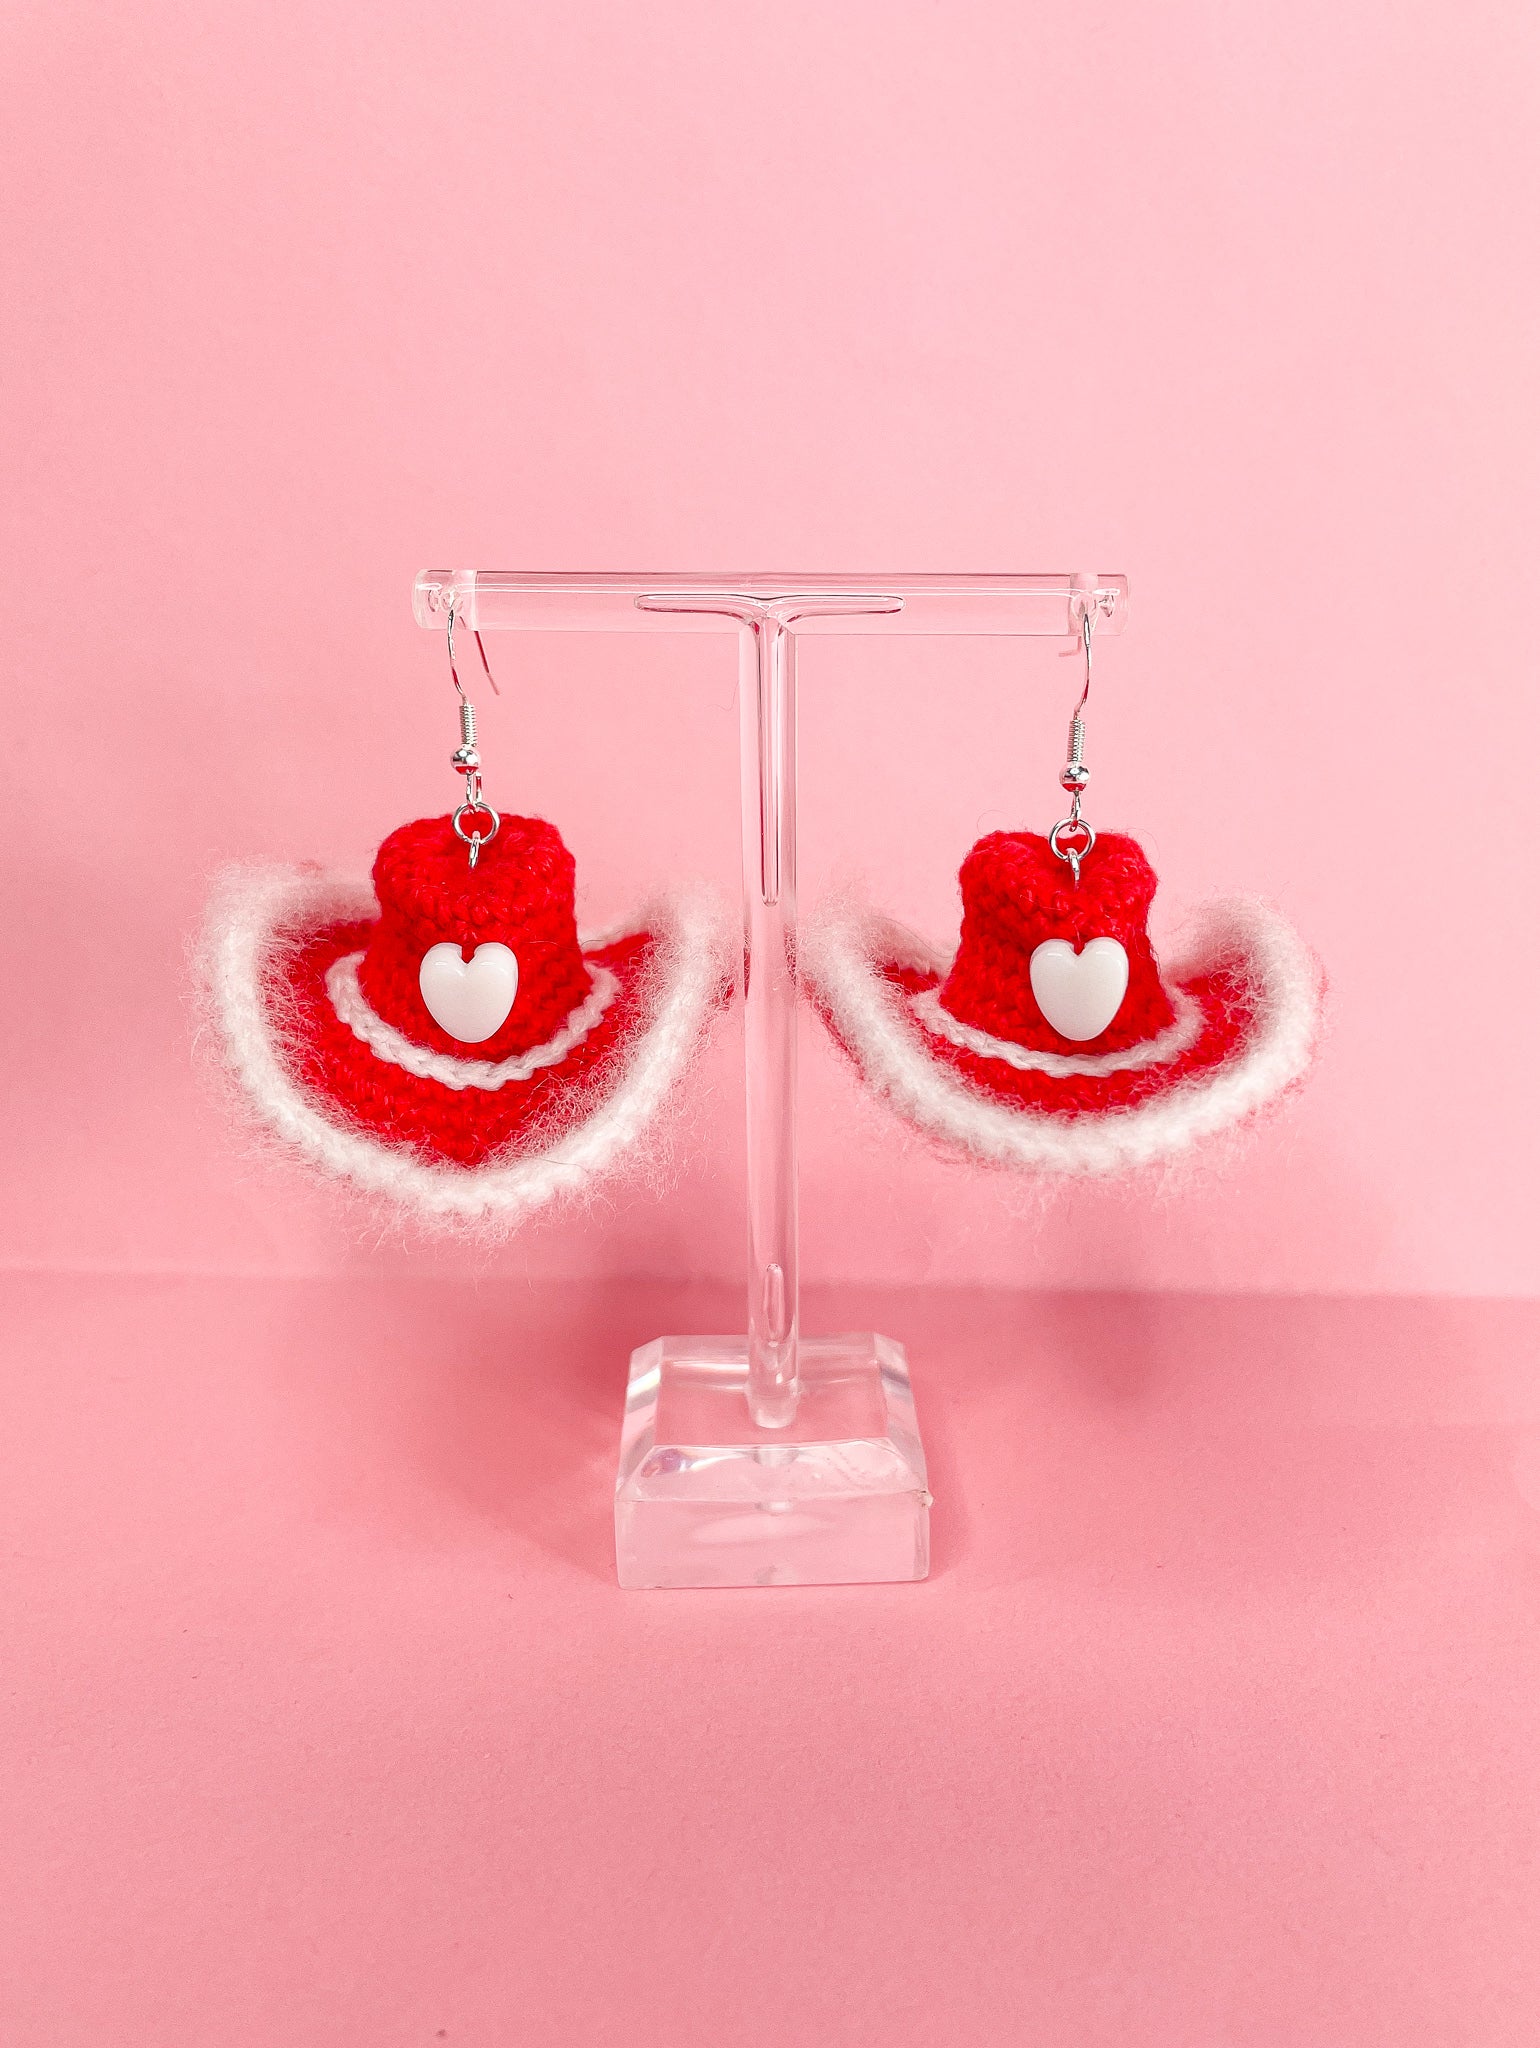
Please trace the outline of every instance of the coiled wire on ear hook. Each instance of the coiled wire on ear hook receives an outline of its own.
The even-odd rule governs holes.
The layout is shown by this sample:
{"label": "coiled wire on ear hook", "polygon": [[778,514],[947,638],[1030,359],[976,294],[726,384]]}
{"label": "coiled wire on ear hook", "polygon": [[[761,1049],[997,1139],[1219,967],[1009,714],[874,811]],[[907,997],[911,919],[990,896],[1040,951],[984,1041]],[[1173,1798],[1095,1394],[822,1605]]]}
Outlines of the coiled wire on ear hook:
{"label": "coiled wire on ear hook", "polygon": [[[455,658],[455,627],[458,596],[451,596],[447,612],[447,649],[452,682],[459,700],[461,743],[451,757],[451,765],[465,777],[464,798],[452,814],[452,827],[469,849],[469,865],[475,868],[482,847],[494,838],[501,826],[500,814],[483,799],[475,710],[462,685]],[[495,694],[501,694],[491,670],[479,630],[471,628],[486,680]],[[490,819],[490,830],[467,829],[463,821],[467,816]]]}
{"label": "coiled wire on ear hook", "polygon": [[1089,590],[1071,599],[1072,610],[1078,613],[1084,663],[1084,684],[1070,722],[1066,761],[1058,780],[1071,797],[1070,812],[1053,826],[1047,838],[1052,853],[1069,865],[1074,883],[1078,888],[1081,865],[1096,843],[1096,832],[1081,814],[1082,797],[1091,775],[1084,763],[1084,715],[1092,680],[1092,639],[1096,615],[1103,607],[1103,600]]}

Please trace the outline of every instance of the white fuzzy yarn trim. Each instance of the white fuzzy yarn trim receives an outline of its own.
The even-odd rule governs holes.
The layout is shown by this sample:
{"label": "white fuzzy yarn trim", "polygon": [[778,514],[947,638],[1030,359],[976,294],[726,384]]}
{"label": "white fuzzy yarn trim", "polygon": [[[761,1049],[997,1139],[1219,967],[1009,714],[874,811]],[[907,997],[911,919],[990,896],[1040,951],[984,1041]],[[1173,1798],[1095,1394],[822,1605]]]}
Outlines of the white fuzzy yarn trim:
{"label": "white fuzzy yarn trim", "polygon": [[590,992],[569,1014],[559,1031],[548,1041],[497,1062],[441,1053],[414,1043],[371,1009],[357,975],[363,951],[338,958],[327,970],[324,983],[338,1019],[379,1058],[421,1079],[431,1079],[456,1092],[471,1088],[495,1092],[511,1081],[527,1081],[537,1072],[560,1063],[590,1034],[620,990],[620,981],[610,969],[592,966]]}
{"label": "white fuzzy yarn trim", "polygon": [[631,930],[647,929],[657,934],[647,1021],[628,1048],[619,1080],[588,1115],[539,1153],[470,1168],[428,1161],[333,1118],[296,1081],[287,1063],[285,1037],[271,1004],[271,966],[283,945],[327,923],[373,917],[378,909],[370,888],[334,876],[268,866],[231,870],[223,879],[207,919],[206,968],[213,1005],[235,1076],[269,1125],[314,1166],[431,1219],[480,1223],[508,1230],[558,1196],[578,1193],[632,1150],[683,1073],[705,1030],[733,958],[727,919],[718,900],[707,890],[672,891],[649,904],[641,918],[619,932],[579,938],[585,950],[595,950]]}
{"label": "white fuzzy yarn trim", "polygon": [[1256,1016],[1242,1051],[1213,1070],[1178,1081],[1166,1092],[1131,1108],[1070,1115],[1002,1104],[954,1073],[930,1049],[907,1000],[879,970],[879,961],[945,974],[950,961],[888,920],[841,903],[826,908],[804,931],[801,950],[806,971],[869,1083],[915,1125],[988,1164],[1067,1176],[1105,1175],[1142,1168],[1180,1155],[1205,1138],[1237,1125],[1302,1078],[1310,1065],[1319,1024],[1322,984],[1316,961],[1286,920],[1258,901],[1238,899],[1206,907],[1192,952],[1171,974],[1182,981],[1228,960],[1239,964],[1248,982]]}
{"label": "white fuzzy yarn trim", "polygon": [[1103,1055],[1074,1055],[1035,1050],[989,1034],[958,1019],[941,1004],[939,987],[919,992],[911,998],[911,1007],[925,1028],[976,1055],[998,1060],[1020,1071],[1042,1072],[1052,1078],[1103,1077],[1172,1062],[1195,1043],[1203,1028],[1203,1007],[1187,991],[1177,988],[1169,992],[1175,1015],[1174,1022],[1148,1041]]}

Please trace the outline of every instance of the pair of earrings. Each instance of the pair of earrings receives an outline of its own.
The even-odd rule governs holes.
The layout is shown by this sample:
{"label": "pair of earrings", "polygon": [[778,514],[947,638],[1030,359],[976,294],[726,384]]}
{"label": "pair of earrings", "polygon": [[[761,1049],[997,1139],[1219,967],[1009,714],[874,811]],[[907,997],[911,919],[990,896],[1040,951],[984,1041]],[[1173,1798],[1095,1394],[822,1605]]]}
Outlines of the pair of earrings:
{"label": "pair of earrings", "polygon": [[[732,938],[717,900],[692,890],[659,895],[626,925],[586,937],[576,930],[574,860],[545,820],[501,815],[484,795],[475,714],[457,672],[453,607],[447,653],[459,706],[461,799],[450,814],[406,824],[382,843],[369,890],[313,872],[275,867],[228,876],[211,914],[210,980],[235,1076],[268,1124],[314,1165],[432,1217],[512,1226],[557,1195],[574,1193],[634,1152],[698,1048],[731,980]],[[1065,1174],[1114,1173],[1154,1163],[1244,1120],[1303,1077],[1312,1056],[1320,1003],[1320,973],[1304,945],[1277,913],[1248,900],[1210,906],[1189,960],[1163,975],[1146,929],[1157,877],[1134,839],[1095,832],[1085,817],[1084,713],[1090,692],[1095,599],[1078,605],[1085,673],[1061,779],[1070,807],[1047,834],[992,832],[961,865],[962,934],[954,954],[923,945],[888,919],[841,907],[811,921],[801,955],[816,1002],[868,1085],[930,1137],[981,1163]],[[482,671],[496,689],[478,632]]]}

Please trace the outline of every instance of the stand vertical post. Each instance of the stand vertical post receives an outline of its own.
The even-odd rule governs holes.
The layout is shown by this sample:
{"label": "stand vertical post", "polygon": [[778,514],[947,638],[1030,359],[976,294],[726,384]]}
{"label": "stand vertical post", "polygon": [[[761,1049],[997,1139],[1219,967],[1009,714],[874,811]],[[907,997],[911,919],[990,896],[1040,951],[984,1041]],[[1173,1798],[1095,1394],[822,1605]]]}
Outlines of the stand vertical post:
{"label": "stand vertical post", "polygon": [[624,1587],[696,1587],[913,1580],[927,1573],[929,1492],[903,1348],[873,1333],[806,1339],[799,1328],[797,1113],[798,1028],[796,620],[899,610],[903,600],[878,594],[805,590],[766,602],[744,595],[661,593],[638,600],[648,608],[726,612],[738,620],[742,816],[748,1284],[745,1336],[661,1338],[633,1353],[616,1494],[617,1571]]}
{"label": "stand vertical post", "polygon": [[743,831],[745,1062],[748,1269],[747,1276],[748,1403],[754,1422],[764,1429],[785,1429],[796,1415],[799,1325],[797,1130],[797,732],[795,635],[783,618],[764,612],[741,623],[739,684]]}

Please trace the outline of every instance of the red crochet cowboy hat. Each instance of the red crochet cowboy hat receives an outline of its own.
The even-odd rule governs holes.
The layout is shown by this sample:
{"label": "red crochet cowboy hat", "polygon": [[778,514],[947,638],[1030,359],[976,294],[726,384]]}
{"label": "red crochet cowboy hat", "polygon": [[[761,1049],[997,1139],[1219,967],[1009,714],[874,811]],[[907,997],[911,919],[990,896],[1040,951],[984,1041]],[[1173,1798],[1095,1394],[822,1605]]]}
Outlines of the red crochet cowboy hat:
{"label": "red crochet cowboy hat", "polygon": [[950,959],[885,919],[838,905],[807,934],[803,961],[830,1026],[872,1087],[926,1134],[985,1163],[1063,1174],[1108,1174],[1172,1157],[1208,1135],[1239,1124],[1302,1078],[1312,1059],[1322,993],[1318,966],[1290,926],[1271,909],[1249,900],[1212,905],[1203,913],[1189,957],[1162,973],[1145,928],[1157,878],[1132,838],[1102,834],[1082,859],[1078,880],[1040,834],[998,831],[977,843],[962,865],[962,939]]}
{"label": "red crochet cowboy hat", "polygon": [[431,1215],[511,1222],[619,1161],[632,1149],[688,1062],[720,997],[726,970],[722,915],[707,898],[685,893],[658,900],[624,929],[580,939],[574,916],[574,862],[556,830],[543,820],[505,815],[473,866],[449,816],[409,823],[385,839],[373,867],[374,892],[313,872],[284,869],[237,870],[227,881],[211,917],[209,970],[215,1010],[236,1077],[267,1122],[316,1166]]}

